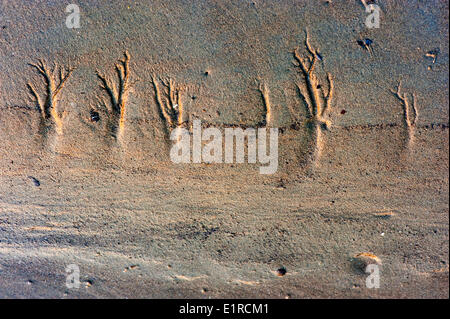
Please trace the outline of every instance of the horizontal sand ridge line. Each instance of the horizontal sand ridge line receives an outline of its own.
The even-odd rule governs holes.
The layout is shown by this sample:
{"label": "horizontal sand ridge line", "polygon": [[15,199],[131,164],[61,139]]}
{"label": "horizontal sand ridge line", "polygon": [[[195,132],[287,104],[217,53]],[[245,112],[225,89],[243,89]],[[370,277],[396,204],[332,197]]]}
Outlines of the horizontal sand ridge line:
{"label": "horizontal sand ridge line", "polygon": [[5,105],[7,106],[2,106],[1,105],[0,110],[14,110],[18,109],[29,110],[35,111],[34,110],[38,111],[38,108],[36,106],[20,105]]}
{"label": "horizontal sand ridge line", "polygon": [[[380,123],[374,124],[368,123],[366,124],[361,124],[342,126],[334,125],[334,129],[352,130],[363,129],[383,129],[385,128],[400,127],[404,125],[400,123]],[[261,122],[254,125],[235,123],[225,123],[209,122],[202,120],[201,124],[202,128],[214,127],[225,128],[240,128],[244,129],[251,128],[262,128],[266,127],[265,123]],[[449,123],[443,123],[436,122],[432,123],[424,124],[420,125],[416,125],[417,128],[432,129],[447,129],[450,127]],[[13,106],[8,106],[0,107],[0,110],[21,110],[38,111],[36,107],[26,106],[21,106],[15,105]],[[283,126],[273,127],[283,131],[288,129],[297,130],[301,128],[302,124],[295,122],[288,125]],[[128,119],[127,122],[131,124],[133,123],[142,124],[142,123],[147,124],[151,123],[153,121],[150,119],[143,119],[136,118],[132,119]]]}
{"label": "horizontal sand ridge line", "polygon": [[[405,126],[403,124],[395,123],[381,123],[379,124],[372,124],[354,125],[337,127],[345,130],[360,129],[381,129],[391,127]],[[449,127],[449,123],[432,123],[428,124],[416,125],[417,128],[432,129],[448,129]]]}
{"label": "horizontal sand ridge line", "polygon": [[[372,124],[369,123],[365,124],[352,125],[344,126],[340,126],[336,125],[333,129],[342,129],[346,130],[361,129],[380,129],[394,127],[402,127],[404,124],[396,123],[384,123]],[[216,123],[204,122],[202,120],[202,127],[212,127],[235,128],[244,128],[242,129],[251,128],[262,128],[267,127],[259,123],[253,126],[249,125],[242,124]],[[415,126],[418,128],[433,129],[449,129],[449,123],[429,123]],[[281,130],[291,129],[294,130],[298,130],[302,127],[300,123],[293,123],[286,126],[273,126],[273,128],[277,128]]]}

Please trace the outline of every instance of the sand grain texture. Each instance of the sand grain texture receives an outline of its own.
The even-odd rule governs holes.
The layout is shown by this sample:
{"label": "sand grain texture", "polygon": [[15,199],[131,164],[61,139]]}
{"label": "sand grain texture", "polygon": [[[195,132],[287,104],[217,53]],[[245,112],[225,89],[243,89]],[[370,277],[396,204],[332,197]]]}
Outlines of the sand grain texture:
{"label": "sand grain texture", "polygon": [[[80,1],[81,29],[67,29],[65,5],[57,1],[0,1],[0,298],[346,298],[449,298],[449,192],[448,1],[376,1],[382,9],[380,29],[367,29],[364,23],[366,15],[361,1],[174,1]],[[279,127],[279,169],[274,175],[261,175],[255,164],[173,164],[169,158],[169,133],[175,127],[189,127],[196,118],[206,126],[229,127]],[[360,253],[374,254],[381,262],[380,289],[369,289],[364,285],[367,275],[355,268],[352,259]],[[81,288],[66,289],[66,265],[75,264],[80,268]],[[366,37],[374,40],[369,51],[357,43]]]}

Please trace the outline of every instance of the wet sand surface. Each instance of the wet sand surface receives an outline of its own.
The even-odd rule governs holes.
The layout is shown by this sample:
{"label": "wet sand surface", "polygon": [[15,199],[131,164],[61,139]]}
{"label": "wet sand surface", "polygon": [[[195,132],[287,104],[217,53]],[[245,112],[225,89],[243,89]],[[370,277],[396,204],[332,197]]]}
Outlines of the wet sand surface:
{"label": "wet sand surface", "polygon": [[[28,4],[5,0],[0,3],[0,251],[0,298],[449,298],[449,256],[448,1],[375,1],[381,9],[380,28],[366,28],[364,3],[357,1],[124,1],[80,1],[80,29],[67,29],[65,6],[54,1],[32,1]],[[208,127],[278,127],[278,170],[272,175],[259,174],[260,164],[175,164],[170,160],[168,133],[179,124],[189,129],[196,118]],[[356,255],[369,252],[378,258],[381,288],[366,288],[367,274],[355,267]],[[46,69],[57,87],[62,84],[46,117]],[[80,268],[80,289],[66,288],[66,266],[73,264]],[[120,97],[122,84],[124,101],[114,104],[104,87],[117,87],[113,97]],[[309,79],[301,70],[301,62],[310,67],[312,59],[318,59]],[[56,62],[64,70],[62,78],[50,71]],[[363,39],[371,39],[370,49],[360,45]],[[183,105],[182,116],[170,106]],[[166,118],[162,110],[175,112]]]}

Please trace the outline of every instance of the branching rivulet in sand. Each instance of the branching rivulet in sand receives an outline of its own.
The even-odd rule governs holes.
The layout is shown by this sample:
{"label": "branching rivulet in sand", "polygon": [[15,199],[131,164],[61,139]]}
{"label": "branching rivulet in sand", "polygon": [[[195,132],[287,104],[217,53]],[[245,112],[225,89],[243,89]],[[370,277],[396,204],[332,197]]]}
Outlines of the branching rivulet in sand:
{"label": "branching rivulet in sand", "polygon": [[304,79],[304,85],[297,84],[298,92],[300,97],[306,105],[309,119],[308,120],[308,128],[312,137],[314,140],[313,162],[316,163],[320,157],[323,145],[322,134],[323,131],[328,129],[331,123],[326,118],[328,115],[331,108],[331,104],[333,97],[334,89],[333,80],[331,74],[327,73],[328,88],[325,92],[324,86],[319,81],[314,72],[317,61],[323,59],[318,52],[310,46],[307,32],[305,42],[306,48],[309,54],[306,59],[301,57],[297,47],[294,51],[294,57],[298,64],[301,73]]}
{"label": "branching rivulet in sand", "polygon": [[[409,148],[413,145],[414,141],[414,137],[415,129],[419,116],[416,104],[416,97],[415,93],[410,94],[412,95],[411,104],[409,100],[406,93],[401,94],[401,81],[399,81],[396,91],[392,90],[390,91],[401,101],[403,109],[404,124],[407,130],[408,134],[407,147]],[[412,110],[413,114],[412,120],[411,118],[410,109]]]}
{"label": "branching rivulet in sand", "polygon": [[111,132],[114,137],[117,137],[117,130],[120,137],[124,128],[124,123],[126,108],[126,104],[130,87],[130,76],[129,67],[130,55],[126,50],[123,59],[119,60],[119,63],[114,64],[118,79],[118,88],[110,81],[98,71],[96,72],[97,76],[101,83],[100,86],[108,95],[110,103],[103,103],[108,112],[109,117],[108,121]]}
{"label": "branching rivulet in sand", "polygon": [[165,88],[162,92],[155,75],[153,75],[152,80],[155,92],[155,97],[159,112],[160,116],[164,123],[167,137],[169,136],[171,130],[178,127],[182,127],[185,123],[184,118],[184,111],[183,104],[181,96],[185,88],[176,85],[174,81],[170,79],[166,81],[161,81],[165,87]]}
{"label": "branching rivulet in sand", "polygon": [[45,99],[43,101],[31,83],[27,83],[29,91],[36,101],[36,104],[40,111],[41,115],[41,123],[45,127],[54,126],[57,134],[62,134],[63,122],[64,118],[66,115],[65,111],[61,113],[57,110],[58,96],[70,76],[75,69],[71,67],[66,68],[60,67],[58,73],[58,67],[56,63],[52,71],[48,68],[43,60],[39,60],[37,64],[29,64],[41,74],[44,79],[46,87]]}
{"label": "branching rivulet in sand", "polygon": [[272,108],[270,100],[270,92],[266,85],[266,84],[261,81],[258,80],[258,89],[261,94],[263,101],[265,109],[266,116],[265,117],[265,126],[267,127],[271,127],[273,126],[272,119]]}

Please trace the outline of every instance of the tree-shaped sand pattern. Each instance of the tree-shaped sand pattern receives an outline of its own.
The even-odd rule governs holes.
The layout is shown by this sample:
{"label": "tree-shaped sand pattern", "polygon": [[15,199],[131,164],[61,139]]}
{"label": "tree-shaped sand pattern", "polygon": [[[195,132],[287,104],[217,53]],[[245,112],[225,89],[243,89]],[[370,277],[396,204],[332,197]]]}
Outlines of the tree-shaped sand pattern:
{"label": "tree-shaped sand pattern", "polygon": [[28,64],[36,69],[43,78],[45,83],[45,97],[41,98],[37,91],[31,83],[27,83],[28,89],[35,100],[37,108],[40,110],[41,116],[41,129],[44,129],[43,133],[47,132],[45,128],[54,127],[58,135],[63,134],[63,121],[67,113],[58,111],[58,98],[62,89],[71,75],[75,68],[70,67],[66,68],[60,67],[58,72],[58,66],[55,62],[54,68],[50,70],[43,60],[39,60],[37,64]]}
{"label": "tree-shaped sand pattern", "polygon": [[100,81],[100,86],[106,93],[109,98],[109,103],[102,101],[104,107],[106,108],[108,116],[108,126],[111,133],[115,138],[122,137],[125,124],[125,116],[127,108],[127,101],[130,88],[130,72],[129,68],[130,54],[125,50],[124,58],[119,60],[115,65],[115,69],[117,76],[117,84],[115,84],[111,81],[107,79],[107,77],[103,75],[98,71],[96,72],[97,76]]}
{"label": "tree-shaped sand pattern", "polygon": [[323,131],[328,130],[331,124],[327,118],[331,108],[331,103],[333,98],[334,88],[332,77],[330,73],[326,73],[327,85],[326,91],[325,86],[321,84],[317,76],[314,71],[318,61],[322,59],[319,53],[309,43],[308,34],[306,33],[305,45],[308,53],[306,58],[301,57],[298,48],[294,50],[294,57],[298,64],[299,69],[305,83],[297,84],[298,92],[300,97],[306,105],[308,116],[308,129],[314,142],[314,148],[311,159],[315,165],[320,158],[323,147]]}

